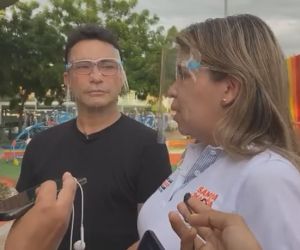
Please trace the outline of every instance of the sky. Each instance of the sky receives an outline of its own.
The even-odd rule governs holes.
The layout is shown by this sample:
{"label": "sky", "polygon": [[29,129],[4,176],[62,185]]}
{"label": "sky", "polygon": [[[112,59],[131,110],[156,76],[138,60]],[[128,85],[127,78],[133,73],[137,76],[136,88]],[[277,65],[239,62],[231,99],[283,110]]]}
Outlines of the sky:
{"label": "sky", "polygon": [[[282,47],[286,56],[300,54],[300,0],[227,0],[227,5],[228,15],[247,13],[256,15],[263,19],[272,28]],[[161,19],[159,24],[167,28],[168,28],[174,25],[180,29],[192,23],[206,20],[207,18],[224,17],[224,0],[139,0],[136,10],[148,9],[152,14],[156,14]]]}
{"label": "sky", "polygon": [[[300,54],[300,0],[227,0],[228,15],[247,13],[256,15],[263,19],[271,27],[279,41],[286,56],[290,56]],[[206,20],[207,18],[224,17],[224,4],[225,0],[139,0],[135,11],[140,11],[147,8],[151,14],[156,14],[160,19],[159,24],[163,26],[167,29],[173,25],[180,29],[192,23]],[[48,0],[38,0],[42,3],[46,3]]]}

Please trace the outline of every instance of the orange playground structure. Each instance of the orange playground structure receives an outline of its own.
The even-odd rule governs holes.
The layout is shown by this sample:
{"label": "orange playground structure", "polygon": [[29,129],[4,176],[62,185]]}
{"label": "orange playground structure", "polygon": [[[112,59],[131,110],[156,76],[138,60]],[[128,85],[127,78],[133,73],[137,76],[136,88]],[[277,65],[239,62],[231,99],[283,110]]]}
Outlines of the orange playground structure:
{"label": "orange playground structure", "polygon": [[290,98],[289,100],[290,104],[290,110],[292,119],[298,132],[300,131],[300,55],[296,55],[296,56],[289,57],[287,60],[287,64],[289,80],[289,84]]}

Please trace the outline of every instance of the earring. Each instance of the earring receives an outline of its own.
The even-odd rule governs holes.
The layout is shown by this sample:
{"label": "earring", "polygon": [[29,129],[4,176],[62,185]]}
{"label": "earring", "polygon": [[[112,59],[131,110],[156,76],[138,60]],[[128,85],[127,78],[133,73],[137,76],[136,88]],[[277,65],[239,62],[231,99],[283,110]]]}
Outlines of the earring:
{"label": "earring", "polygon": [[225,98],[223,98],[222,101],[223,104],[227,104],[227,99]]}

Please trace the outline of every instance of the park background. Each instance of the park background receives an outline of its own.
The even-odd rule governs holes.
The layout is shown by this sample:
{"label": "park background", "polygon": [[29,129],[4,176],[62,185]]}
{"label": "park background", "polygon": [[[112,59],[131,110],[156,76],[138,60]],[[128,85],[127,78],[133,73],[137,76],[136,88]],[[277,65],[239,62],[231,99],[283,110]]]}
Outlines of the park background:
{"label": "park background", "polygon": [[[0,0],[0,183],[0,187],[14,187],[19,174],[22,156],[28,137],[22,139],[23,147],[17,147],[16,137],[27,127],[35,124],[45,119],[48,123],[51,119],[58,123],[62,122],[57,119],[57,112],[66,112],[75,115],[74,104],[66,92],[62,80],[62,73],[64,69],[63,51],[66,35],[74,26],[84,23],[95,23],[106,26],[118,35],[121,48],[121,53],[131,92],[120,100],[120,106],[123,111],[140,121],[145,123],[146,114],[155,115],[158,109],[158,98],[160,87],[161,49],[170,47],[177,33],[186,26],[194,22],[203,21],[210,17],[222,17],[229,14],[248,13],[257,15],[266,21],[274,31],[285,53],[289,76],[290,98],[290,111],[296,129],[298,132],[300,120],[300,1],[294,0],[190,0],[186,1],[170,0],[43,0],[36,1],[21,0]],[[170,126],[167,135],[167,143],[173,168],[175,169],[186,144],[191,139],[180,136],[175,126]],[[169,111],[167,106],[164,111]]]}

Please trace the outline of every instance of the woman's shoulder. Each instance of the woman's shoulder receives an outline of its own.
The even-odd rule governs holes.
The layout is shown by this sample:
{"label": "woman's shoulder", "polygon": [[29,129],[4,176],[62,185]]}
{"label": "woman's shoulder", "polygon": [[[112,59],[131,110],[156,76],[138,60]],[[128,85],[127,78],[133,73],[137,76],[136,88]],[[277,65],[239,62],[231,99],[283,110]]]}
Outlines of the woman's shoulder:
{"label": "woman's shoulder", "polygon": [[266,190],[271,188],[272,189],[276,189],[276,186],[280,188],[284,186],[289,187],[293,186],[300,190],[300,172],[293,163],[283,156],[276,152],[272,150],[268,149],[258,154],[250,159],[247,164],[246,170],[243,174],[244,187],[256,189],[257,188]]}
{"label": "woman's shoulder", "polygon": [[249,173],[253,172],[254,174],[257,170],[258,171],[262,173],[266,172],[270,174],[270,172],[284,172],[282,173],[289,172],[299,172],[294,164],[288,159],[282,155],[270,149],[268,149],[254,156],[250,159],[248,163]]}

